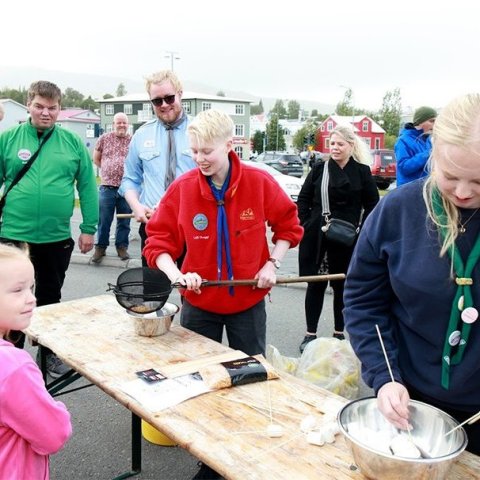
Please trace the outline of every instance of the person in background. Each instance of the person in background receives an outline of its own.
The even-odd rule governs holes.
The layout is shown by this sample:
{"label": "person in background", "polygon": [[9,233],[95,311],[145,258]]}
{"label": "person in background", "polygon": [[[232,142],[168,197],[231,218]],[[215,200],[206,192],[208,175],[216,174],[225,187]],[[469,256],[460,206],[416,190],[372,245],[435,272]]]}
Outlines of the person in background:
{"label": "person in background", "polygon": [[[351,343],[362,364],[363,379],[377,394],[379,408],[387,419],[400,429],[407,429],[409,419],[409,398],[416,399],[439,408],[462,422],[480,410],[480,333],[478,317],[480,306],[480,266],[478,262],[480,257],[480,93],[459,97],[448,104],[437,117],[433,131],[433,149],[430,159],[431,175],[389,193],[369,217],[360,235],[347,277],[345,292],[345,320]],[[480,455],[480,422],[464,426],[468,436],[468,450]],[[395,382],[391,379],[375,326],[379,326]]]}
{"label": "person in background", "polygon": [[[363,220],[369,215],[379,200],[379,193],[370,171],[371,157],[365,142],[352,131],[351,127],[338,126],[330,133],[330,154],[328,163],[329,175],[328,194],[331,217],[345,220],[355,225],[360,225],[363,211]],[[325,223],[321,194],[321,184],[326,163],[322,161],[316,163],[307,176],[298,197],[297,204],[300,221],[305,230],[299,249],[299,271],[301,276],[317,275],[322,265],[328,264],[328,274],[346,273],[355,246],[348,247],[328,240],[320,229]],[[299,347],[301,353],[308,343],[317,338],[317,329],[323,305],[327,282],[310,283],[307,286],[305,301],[305,310],[307,329],[305,336]],[[344,280],[329,281],[333,290],[334,338],[344,340],[343,297]]]}
{"label": "person in background", "polygon": [[412,123],[406,123],[397,140],[394,147],[397,165],[397,186],[399,186],[425,176],[428,174],[426,166],[432,147],[430,136],[437,113],[432,107],[423,106],[415,110]]}
{"label": "person in background", "polygon": [[[131,210],[125,198],[118,193],[124,171],[124,163],[131,137],[128,132],[128,117],[123,113],[116,113],[113,118],[113,131],[102,135],[96,144],[93,154],[94,163],[101,168],[101,184],[99,188],[99,222],[95,250],[91,260],[97,264],[101,262],[109,245],[110,229],[115,214],[130,214]],[[130,259],[128,252],[130,228],[130,218],[117,218],[116,225],[115,244],[118,256],[123,260]]]}
{"label": "person in background", "polygon": [[[220,343],[225,328],[230,347],[244,352],[249,355],[265,354],[266,342],[266,314],[264,298],[276,281],[276,270],[288,249],[297,246],[303,232],[298,220],[296,206],[268,173],[257,168],[244,165],[232,149],[234,125],[228,114],[215,110],[208,110],[199,113],[188,127],[189,140],[198,168],[183,175],[171,185],[147,225],[148,238],[143,253],[150,267],[156,267],[165,272],[172,282],[179,282],[186,287],[182,292],[181,325]],[[256,287],[249,286],[201,288],[203,279],[235,279],[259,279]],[[195,478],[222,478],[204,463]],[[274,248],[269,252],[266,235],[266,222],[272,228]],[[187,250],[181,269],[174,262]]]}
{"label": "person in background", "polygon": [[[29,120],[0,134],[0,185],[8,188],[24,165],[45,141],[38,156],[27,172],[8,194],[4,208],[0,236],[0,242],[17,244],[28,243],[36,278],[35,291],[38,306],[60,302],[62,288],[74,246],[70,223],[75,203],[75,187],[78,191],[82,220],[78,242],[81,253],[88,253],[93,247],[95,233],[98,220],[98,196],[93,164],[89,153],[79,136],[71,131],[55,125],[61,106],[61,90],[54,84],[47,81],[38,81],[31,84],[27,96],[27,107],[30,114]],[[70,370],[51,351],[47,356],[47,371],[55,379]],[[18,331],[17,347],[23,348],[25,335]]]}
{"label": "person in background", "polygon": [[[137,221],[141,223],[139,229],[142,251],[145,245],[146,236],[145,227],[149,217],[154,211],[169,185],[178,176],[195,167],[190,150],[186,131],[189,120],[182,107],[182,86],[178,78],[172,71],[164,70],[153,74],[147,78],[146,86],[156,117],[139,128],[135,133],[132,138],[125,164],[125,168],[120,191],[129,204]],[[142,263],[146,267],[146,260],[142,256]]]}
{"label": "person in background", "polygon": [[28,352],[16,348],[7,339],[10,330],[20,331],[29,326],[36,302],[33,292],[34,284],[34,269],[27,253],[14,246],[0,245],[0,429],[0,479],[49,480],[49,455],[58,452],[66,443],[72,432],[70,416],[64,404],[54,400],[47,391],[40,371]]}

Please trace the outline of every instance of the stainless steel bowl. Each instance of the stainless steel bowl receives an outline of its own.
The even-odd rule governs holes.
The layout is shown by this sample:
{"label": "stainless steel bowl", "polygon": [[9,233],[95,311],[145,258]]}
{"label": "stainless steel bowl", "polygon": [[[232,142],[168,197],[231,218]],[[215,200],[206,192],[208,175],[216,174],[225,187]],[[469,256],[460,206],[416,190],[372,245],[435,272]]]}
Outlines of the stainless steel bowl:
{"label": "stainless steel bowl", "polygon": [[134,318],[135,331],[138,335],[150,337],[162,335],[168,332],[169,330],[175,314],[179,311],[179,307],[177,305],[170,303],[166,303],[162,309],[151,313],[144,314],[127,311],[128,315]]}
{"label": "stainless steel bowl", "polygon": [[445,480],[455,458],[467,447],[467,435],[462,427],[445,437],[447,432],[458,425],[457,421],[443,411],[424,403],[411,400],[410,405],[410,422],[412,426],[411,437],[414,443],[428,458],[413,459],[393,455],[389,449],[390,441],[399,434],[398,430],[387,421],[377,407],[377,400],[374,396],[353,401],[344,406],[338,415],[338,425],[345,438],[354,458],[355,463],[365,477],[374,480]]}

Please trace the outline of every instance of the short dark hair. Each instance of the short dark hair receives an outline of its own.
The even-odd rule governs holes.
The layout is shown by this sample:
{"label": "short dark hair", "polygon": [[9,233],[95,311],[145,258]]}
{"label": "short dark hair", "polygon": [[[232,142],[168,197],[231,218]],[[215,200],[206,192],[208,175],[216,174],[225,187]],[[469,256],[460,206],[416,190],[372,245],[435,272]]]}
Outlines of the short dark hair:
{"label": "short dark hair", "polygon": [[51,82],[47,81],[40,80],[32,83],[29,88],[27,99],[27,102],[31,102],[36,95],[53,100],[58,100],[61,104],[61,98],[62,94],[60,88],[55,84]]}

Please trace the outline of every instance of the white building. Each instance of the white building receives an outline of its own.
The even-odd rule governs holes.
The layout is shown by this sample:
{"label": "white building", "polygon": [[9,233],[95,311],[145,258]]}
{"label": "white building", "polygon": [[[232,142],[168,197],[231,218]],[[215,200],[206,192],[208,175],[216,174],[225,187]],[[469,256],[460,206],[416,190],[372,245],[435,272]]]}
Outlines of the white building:
{"label": "white building", "polygon": [[1,132],[26,121],[29,116],[28,112],[27,107],[11,99],[0,99],[0,103],[1,103],[3,107],[5,112],[3,120],[0,123],[0,132]]}

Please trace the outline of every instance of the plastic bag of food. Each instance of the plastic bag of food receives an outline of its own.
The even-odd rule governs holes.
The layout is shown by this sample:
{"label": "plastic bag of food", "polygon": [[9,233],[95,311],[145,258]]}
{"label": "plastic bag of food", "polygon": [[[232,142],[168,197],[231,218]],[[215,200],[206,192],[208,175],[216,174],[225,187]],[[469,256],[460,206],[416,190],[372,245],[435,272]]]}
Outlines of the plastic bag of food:
{"label": "plastic bag of food", "polygon": [[349,342],[331,338],[319,338],[308,343],[301,357],[297,359],[282,356],[276,348],[270,345],[267,348],[267,359],[276,369],[287,372],[339,395],[349,399],[354,399],[358,396],[360,380],[360,364]]}
{"label": "plastic bag of food", "polygon": [[270,380],[278,378],[278,374],[275,372],[274,368],[265,361],[262,356],[258,355],[254,357],[250,356],[239,359],[206,366],[199,369],[199,373],[207,386],[213,390],[262,381]]}

